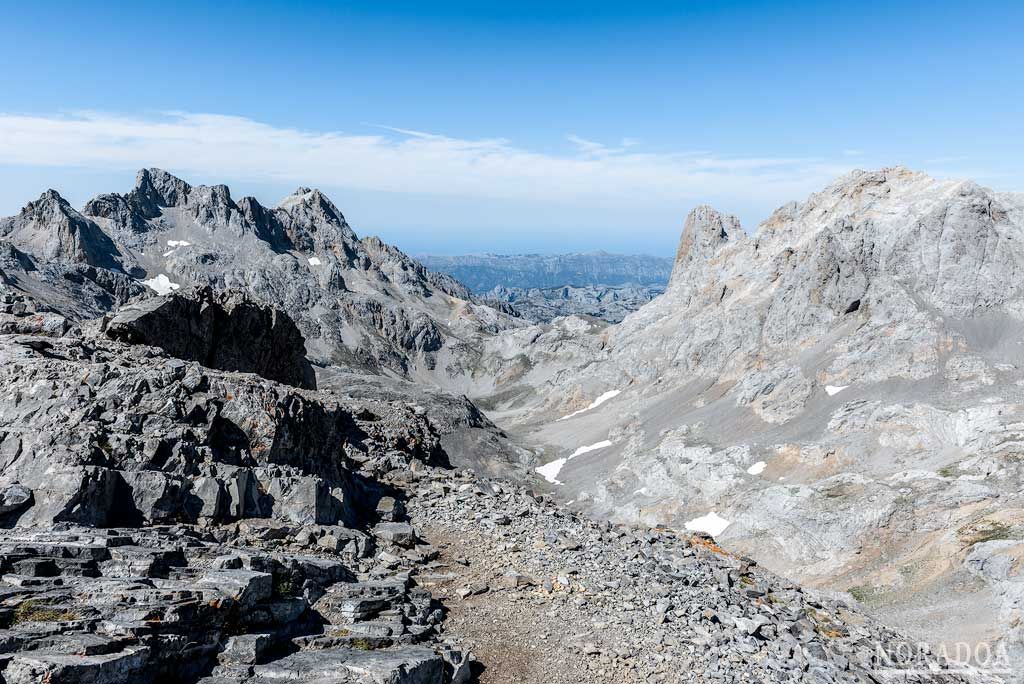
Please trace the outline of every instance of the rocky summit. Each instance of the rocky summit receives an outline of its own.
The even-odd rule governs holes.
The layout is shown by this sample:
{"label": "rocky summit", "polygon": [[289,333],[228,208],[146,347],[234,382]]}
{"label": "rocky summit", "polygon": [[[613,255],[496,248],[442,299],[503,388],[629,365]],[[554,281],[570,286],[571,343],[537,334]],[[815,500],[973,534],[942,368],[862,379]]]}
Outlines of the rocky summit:
{"label": "rocky summit", "polygon": [[701,206],[686,221],[667,290],[615,325],[589,314],[530,323],[505,303],[490,304],[375,238],[358,239],[335,206],[318,191],[302,187],[271,210],[248,198],[235,201],[226,186],[193,186],[158,169],[143,170],[130,193],[100,195],[78,212],[52,190],[0,225],[0,676],[3,682],[267,684],[280,681],[375,684],[618,682],[1014,682],[1021,670],[1021,481],[1024,198],[895,168],[850,174],[806,201],[783,206],[749,236],[732,216]]}

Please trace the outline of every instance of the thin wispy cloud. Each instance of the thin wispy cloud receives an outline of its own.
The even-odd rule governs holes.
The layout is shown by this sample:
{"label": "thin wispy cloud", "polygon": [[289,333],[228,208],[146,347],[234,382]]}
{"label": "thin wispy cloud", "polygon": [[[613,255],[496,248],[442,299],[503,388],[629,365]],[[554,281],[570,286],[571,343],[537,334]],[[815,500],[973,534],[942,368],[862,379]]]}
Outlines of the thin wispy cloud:
{"label": "thin wispy cloud", "polygon": [[11,165],[71,166],[104,169],[130,169],[154,165],[207,177],[298,183],[392,192],[612,205],[627,207],[645,203],[742,196],[748,200],[782,201],[801,197],[848,168],[842,163],[825,159],[718,156],[714,154],[642,151],[636,140],[624,139],[612,146],[569,134],[572,151],[562,155],[531,150],[502,138],[464,139],[396,126],[366,125],[374,134],[312,131],[274,126],[244,117],[175,111],[154,116],[132,116],[101,112],[78,112],[69,115],[37,116],[0,113],[0,163]]}

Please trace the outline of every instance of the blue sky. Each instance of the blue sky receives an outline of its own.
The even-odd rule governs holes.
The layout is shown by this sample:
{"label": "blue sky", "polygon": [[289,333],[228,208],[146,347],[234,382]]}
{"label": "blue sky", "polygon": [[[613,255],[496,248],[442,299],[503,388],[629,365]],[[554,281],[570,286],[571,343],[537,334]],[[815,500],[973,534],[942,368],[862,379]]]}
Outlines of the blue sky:
{"label": "blue sky", "polygon": [[4,3],[0,52],[0,215],[13,213],[49,186],[79,205],[97,192],[128,189],[139,166],[163,166],[194,182],[226,182],[237,196],[252,194],[271,205],[299,184],[320,186],[331,195],[360,234],[377,234],[411,252],[596,250],[671,254],[687,210],[703,201],[737,214],[749,231],[775,207],[814,191],[845,170],[902,163],[944,177],[970,177],[998,189],[1024,191],[1024,3],[1016,2],[864,2],[486,3],[197,2],[157,3]]}

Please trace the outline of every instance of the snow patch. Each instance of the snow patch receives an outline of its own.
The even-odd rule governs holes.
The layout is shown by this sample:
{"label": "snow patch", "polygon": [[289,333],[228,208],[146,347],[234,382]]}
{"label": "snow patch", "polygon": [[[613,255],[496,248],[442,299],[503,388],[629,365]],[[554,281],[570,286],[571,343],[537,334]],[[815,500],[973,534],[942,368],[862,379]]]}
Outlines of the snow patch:
{"label": "snow patch", "polygon": [[849,387],[849,385],[841,386],[826,385],[825,390],[828,396],[833,396],[844,390]]}
{"label": "snow patch", "polygon": [[717,515],[715,511],[711,511],[707,515],[696,518],[685,523],[686,530],[698,532],[704,532],[714,537],[719,535],[732,523]]}
{"label": "snow patch", "polygon": [[322,264],[322,262],[319,258],[314,256],[315,257],[309,257],[308,260],[309,265],[314,266],[318,266]]}
{"label": "snow patch", "polygon": [[599,406],[609,400],[617,396],[621,393],[621,390],[616,389],[605,392],[596,398],[591,404],[584,408],[564,416],[557,420],[565,420],[577,415],[598,407]]}
{"label": "snow patch", "polygon": [[181,288],[180,284],[170,281],[168,277],[162,273],[153,278],[141,282],[161,295],[166,295]]}
{"label": "snow patch", "polygon": [[759,475],[764,471],[766,467],[766,463],[763,461],[758,461],[752,465],[747,469],[747,473],[754,475]]}
{"label": "snow patch", "polygon": [[188,241],[182,240],[171,240],[167,242],[167,246],[173,248],[189,246],[192,244]]}
{"label": "snow patch", "polygon": [[568,458],[572,459],[589,452],[611,446],[612,442],[609,440],[603,440],[594,444],[577,448]]}
{"label": "snow patch", "polygon": [[548,463],[535,469],[537,473],[541,475],[544,479],[550,483],[558,485],[563,484],[556,479],[560,471],[569,459],[562,457]]}
{"label": "snow patch", "polygon": [[609,440],[603,440],[594,444],[577,448],[570,456],[556,459],[551,462],[536,468],[535,471],[551,484],[560,485],[564,484],[556,478],[561,470],[568,461],[586,453],[611,446],[612,442]]}

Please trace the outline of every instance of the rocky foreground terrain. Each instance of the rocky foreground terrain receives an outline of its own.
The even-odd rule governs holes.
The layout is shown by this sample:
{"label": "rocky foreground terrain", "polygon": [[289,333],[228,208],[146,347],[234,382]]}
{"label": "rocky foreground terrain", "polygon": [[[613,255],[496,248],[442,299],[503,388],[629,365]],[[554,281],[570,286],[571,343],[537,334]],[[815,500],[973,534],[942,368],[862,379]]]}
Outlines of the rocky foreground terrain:
{"label": "rocky foreground terrain", "polygon": [[207,339],[232,340],[247,334],[281,346],[295,334],[288,318],[234,293],[218,295],[199,289],[169,295],[79,328],[59,314],[40,312],[22,295],[5,294],[0,320],[0,510],[3,526],[0,536],[0,675],[7,684],[139,682],[266,683],[280,681],[376,683],[636,681],[881,681],[906,675],[921,681],[995,681],[989,674],[969,673],[878,625],[846,602],[805,591],[720,548],[709,536],[590,521],[517,484],[453,469],[425,409],[409,402],[356,399],[336,391],[304,389],[302,369],[278,382],[262,376],[260,346],[236,348],[205,367],[209,349],[149,337],[170,329],[202,331],[192,316],[198,305],[205,313]]}

